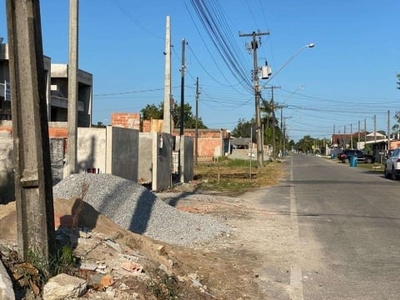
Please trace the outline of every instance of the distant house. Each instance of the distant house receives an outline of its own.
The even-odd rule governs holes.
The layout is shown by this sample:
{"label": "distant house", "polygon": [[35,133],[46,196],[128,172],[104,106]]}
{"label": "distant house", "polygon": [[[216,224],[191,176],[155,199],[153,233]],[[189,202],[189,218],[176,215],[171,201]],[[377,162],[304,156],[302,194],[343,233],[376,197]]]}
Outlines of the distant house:
{"label": "distant house", "polygon": [[[357,132],[350,134],[345,133],[343,134],[334,134],[332,135],[331,144],[331,148],[346,148],[350,147],[351,143],[351,139],[356,140],[361,139],[358,141],[365,141],[368,136],[370,133],[363,131],[359,132]],[[357,147],[356,143],[353,147]]]}
{"label": "distant house", "polygon": [[237,138],[232,138],[231,141],[231,145],[233,149],[249,149],[251,144],[252,144],[251,138],[244,138],[241,137]]}
{"label": "distant house", "polygon": [[380,140],[386,139],[386,135],[384,135],[378,132],[371,132],[366,135],[366,139],[367,143],[369,141]]}

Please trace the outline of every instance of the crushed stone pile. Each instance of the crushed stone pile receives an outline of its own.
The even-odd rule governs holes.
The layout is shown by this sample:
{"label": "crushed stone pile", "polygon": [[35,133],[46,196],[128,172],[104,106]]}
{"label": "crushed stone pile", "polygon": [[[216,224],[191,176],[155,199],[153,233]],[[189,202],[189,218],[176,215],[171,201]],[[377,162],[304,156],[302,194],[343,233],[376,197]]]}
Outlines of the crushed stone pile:
{"label": "crushed stone pile", "polygon": [[82,173],[71,175],[61,181],[53,187],[53,198],[69,199],[73,197],[79,197],[91,205],[100,213],[112,219],[115,223],[123,228],[139,234],[142,234],[154,239],[168,243],[185,246],[191,246],[210,241],[215,238],[226,234],[230,232],[230,227],[207,215],[198,215],[180,211],[164,202],[149,190],[134,181],[124,179],[120,177],[109,174],[99,174]]}

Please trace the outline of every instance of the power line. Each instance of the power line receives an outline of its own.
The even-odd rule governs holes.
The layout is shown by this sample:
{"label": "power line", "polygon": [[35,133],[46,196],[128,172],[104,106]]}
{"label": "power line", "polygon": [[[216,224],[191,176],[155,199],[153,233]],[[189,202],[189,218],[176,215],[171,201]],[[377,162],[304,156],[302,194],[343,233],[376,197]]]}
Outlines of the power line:
{"label": "power line", "polygon": [[[118,92],[110,93],[96,94],[93,96],[98,97],[104,97],[120,95],[134,94],[139,93],[143,93],[157,91],[163,90],[165,88],[159,88],[155,89],[140,90],[130,91]],[[179,88],[177,87],[172,87],[175,88]]]}
{"label": "power line", "polygon": [[206,3],[199,0],[191,0],[192,5],[197,15],[208,34],[226,65],[238,82],[240,82],[243,87],[249,91],[252,91],[252,85],[249,79],[245,68],[242,62],[238,56],[238,53],[241,53],[240,49],[233,42],[233,35],[228,29],[222,10],[216,1],[211,1],[207,2],[213,7],[210,8]]}
{"label": "power line", "polygon": [[117,0],[113,0],[113,1],[116,6],[124,15],[128,17],[128,19],[138,26],[139,28],[148,33],[159,39],[164,39],[163,37],[157,34],[149,29],[140,22],[130,14],[124,6]]}

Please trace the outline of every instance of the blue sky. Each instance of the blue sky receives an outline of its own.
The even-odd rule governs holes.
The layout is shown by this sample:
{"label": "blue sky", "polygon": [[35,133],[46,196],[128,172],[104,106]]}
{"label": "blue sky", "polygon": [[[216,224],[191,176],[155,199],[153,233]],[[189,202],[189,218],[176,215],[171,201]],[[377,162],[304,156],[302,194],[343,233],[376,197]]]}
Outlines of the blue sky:
{"label": "blue sky", "polygon": [[[400,90],[396,90],[396,73],[400,73],[400,29],[399,22],[400,0],[372,1],[351,1],[291,0],[281,1],[247,0],[235,1],[213,0],[206,3],[219,4],[226,26],[220,27],[227,36],[238,59],[238,66],[245,68],[249,78],[253,67],[252,56],[246,49],[246,43],[250,43],[250,38],[239,37],[239,32],[269,31],[270,35],[263,36],[258,51],[258,63],[260,67],[267,60],[273,71],[281,71],[267,84],[279,87],[274,90],[274,102],[287,106],[282,111],[289,137],[297,141],[306,135],[318,138],[330,137],[332,133],[357,131],[359,121],[363,130],[365,119],[368,131],[374,131],[374,115],[378,130],[387,131],[389,109],[391,113],[390,124],[395,124],[393,116],[396,111],[400,111]],[[199,115],[209,128],[224,128],[232,130],[240,119],[250,120],[254,115],[254,94],[243,87],[233,75],[215,47],[193,8],[192,1],[186,0],[162,1],[104,0],[100,1],[80,0],[79,55],[79,68],[92,73],[94,77],[94,99],[93,120],[108,123],[112,112],[138,112],[148,104],[159,104],[164,98],[164,57],[166,16],[171,16],[173,97],[180,103],[181,61],[181,42],[184,37],[188,43],[186,50],[185,102],[189,103],[195,113],[195,83],[198,76],[200,84]],[[41,0],[41,11],[44,54],[51,57],[53,63],[68,63],[68,12],[69,2],[65,0]],[[5,1],[0,1],[0,11],[4,15],[0,19],[0,36],[6,36]],[[264,89],[261,95],[268,100],[271,96],[270,89]],[[297,51],[308,43],[316,43],[314,48]]]}

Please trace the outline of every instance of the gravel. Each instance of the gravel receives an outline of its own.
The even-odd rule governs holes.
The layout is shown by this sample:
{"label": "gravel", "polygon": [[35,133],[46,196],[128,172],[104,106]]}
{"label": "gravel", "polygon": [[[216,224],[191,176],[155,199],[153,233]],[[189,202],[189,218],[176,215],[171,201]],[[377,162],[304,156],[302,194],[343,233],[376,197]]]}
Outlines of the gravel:
{"label": "gravel", "polygon": [[230,232],[230,227],[218,221],[213,217],[205,215],[198,215],[180,211],[161,200],[153,193],[139,184],[110,174],[98,174],[83,173],[71,175],[63,180],[53,187],[53,194],[54,198],[69,199],[73,197],[80,197],[86,202],[93,206],[98,212],[108,217],[121,227],[136,233],[145,235],[156,240],[178,245],[186,246],[190,246],[211,241],[218,236],[222,236]]}

